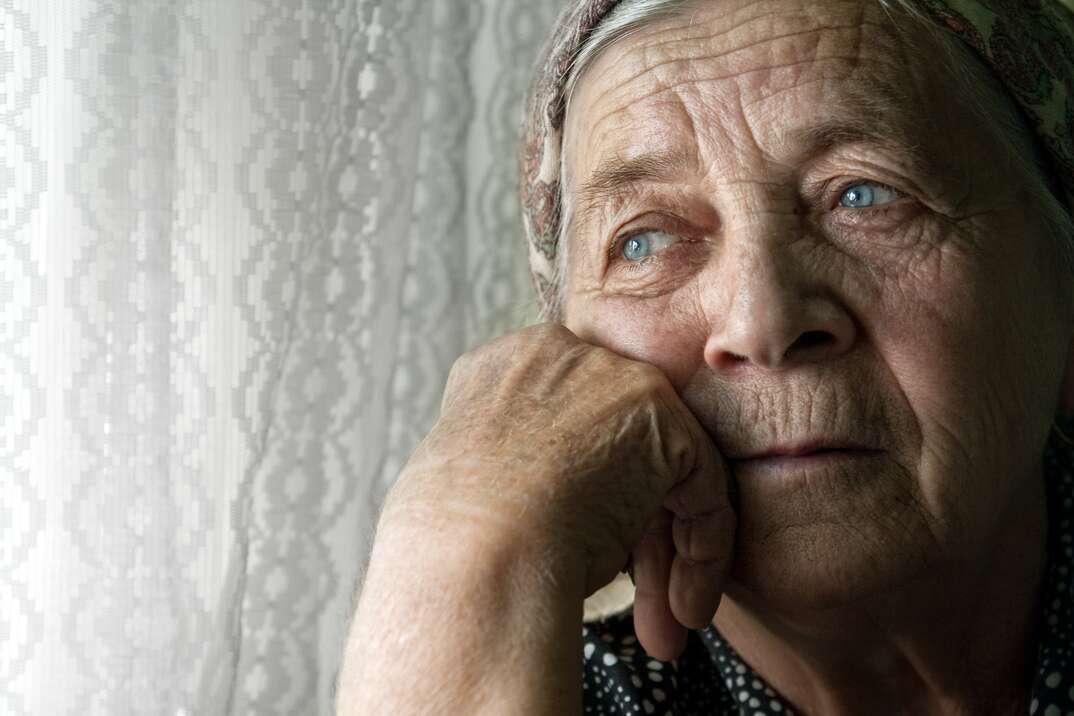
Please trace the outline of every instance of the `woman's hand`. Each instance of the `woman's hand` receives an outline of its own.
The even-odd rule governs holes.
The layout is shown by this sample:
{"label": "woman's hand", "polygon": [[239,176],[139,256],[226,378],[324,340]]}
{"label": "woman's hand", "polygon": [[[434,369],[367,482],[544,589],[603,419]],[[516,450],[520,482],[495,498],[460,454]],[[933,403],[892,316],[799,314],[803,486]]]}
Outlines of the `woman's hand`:
{"label": "woman's hand", "polygon": [[678,657],[686,643],[686,627],[700,629],[710,624],[720,600],[722,582],[730,564],[736,520],[728,500],[726,467],[707,435],[658,369],[586,343],[561,326],[546,323],[500,338],[458,359],[450,374],[439,421],[415,453],[386,501],[379,529],[434,527],[438,534],[531,546],[519,559],[539,559],[535,573],[551,575],[547,583],[533,586],[545,590],[581,571],[587,596],[614,579],[632,552],[636,587],[634,618],[638,637],[648,654],[666,660]]}

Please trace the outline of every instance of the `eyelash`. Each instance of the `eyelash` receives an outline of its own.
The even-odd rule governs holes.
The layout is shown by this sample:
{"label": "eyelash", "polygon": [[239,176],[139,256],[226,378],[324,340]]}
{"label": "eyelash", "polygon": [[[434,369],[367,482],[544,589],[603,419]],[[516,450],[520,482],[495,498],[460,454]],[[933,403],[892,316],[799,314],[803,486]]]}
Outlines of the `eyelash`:
{"label": "eyelash", "polygon": [[656,256],[649,256],[639,261],[627,261],[622,259],[620,255],[624,243],[634,237],[646,233],[656,231],[674,236],[681,240],[673,246],[664,251],[672,251],[682,243],[692,243],[694,242],[677,233],[652,226],[628,230],[615,238],[609,252],[610,261],[617,265],[617,270],[623,270],[631,272],[637,272],[642,270],[658,260]]}
{"label": "eyelash", "polygon": [[[829,210],[834,211],[845,209],[842,213],[848,216],[867,217],[880,217],[888,213],[892,210],[898,210],[911,195],[895,186],[878,181],[862,178],[857,178],[843,182],[827,201],[825,205],[835,205]],[[896,196],[894,200],[878,206],[865,208],[857,208],[841,207],[840,202],[841,198],[850,188],[864,184],[883,188],[892,191]]]}
{"label": "eyelash", "polygon": [[652,263],[657,260],[653,255],[640,261],[625,261],[617,262],[622,267],[621,270],[636,273],[642,271]]}

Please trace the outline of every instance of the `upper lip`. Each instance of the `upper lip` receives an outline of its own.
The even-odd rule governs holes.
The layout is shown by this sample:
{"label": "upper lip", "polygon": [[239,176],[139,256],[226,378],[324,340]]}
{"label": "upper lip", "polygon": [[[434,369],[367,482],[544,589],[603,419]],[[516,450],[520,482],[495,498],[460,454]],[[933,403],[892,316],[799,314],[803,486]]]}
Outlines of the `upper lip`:
{"label": "upper lip", "polygon": [[742,460],[781,456],[803,456],[816,452],[826,450],[874,450],[868,446],[852,440],[815,439],[799,442],[770,446],[756,451],[727,457],[731,460]]}

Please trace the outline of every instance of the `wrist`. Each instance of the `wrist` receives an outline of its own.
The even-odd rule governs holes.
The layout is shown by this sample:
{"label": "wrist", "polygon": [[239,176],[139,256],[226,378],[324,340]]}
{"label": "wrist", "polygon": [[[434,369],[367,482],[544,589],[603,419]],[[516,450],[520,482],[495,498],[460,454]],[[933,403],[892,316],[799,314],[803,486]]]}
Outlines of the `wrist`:
{"label": "wrist", "polygon": [[[585,599],[586,567],[585,554],[555,527],[554,515],[548,513],[551,500],[541,500],[505,485],[485,465],[452,465],[431,472],[407,469],[386,498],[377,527],[377,542],[382,548],[398,550],[400,558],[407,559],[405,552],[411,550],[410,559],[424,560],[433,571],[443,568],[455,571],[478,568],[489,576],[522,581],[546,594]],[[473,489],[459,489],[451,496],[424,489],[429,485],[438,485],[449,470],[456,485],[475,485]],[[545,481],[535,477],[524,482],[540,484]]]}
{"label": "wrist", "polygon": [[[578,570],[558,568],[537,550],[527,547],[516,535],[475,538],[465,530],[431,529],[425,521],[382,520],[352,627],[341,682],[341,703],[351,704],[353,712],[442,713],[580,713],[583,574]],[[414,672],[434,675],[426,682],[415,684]]]}
{"label": "wrist", "polygon": [[564,542],[544,527],[524,527],[520,521],[491,516],[484,510],[475,511],[448,507],[431,508],[410,504],[405,508],[383,513],[377,528],[374,556],[383,563],[406,566],[406,579],[417,578],[427,582],[433,580],[452,587],[465,584],[477,589],[482,585],[492,585],[499,595],[511,594],[555,602],[576,602],[581,605],[585,597],[586,580],[585,565]]}

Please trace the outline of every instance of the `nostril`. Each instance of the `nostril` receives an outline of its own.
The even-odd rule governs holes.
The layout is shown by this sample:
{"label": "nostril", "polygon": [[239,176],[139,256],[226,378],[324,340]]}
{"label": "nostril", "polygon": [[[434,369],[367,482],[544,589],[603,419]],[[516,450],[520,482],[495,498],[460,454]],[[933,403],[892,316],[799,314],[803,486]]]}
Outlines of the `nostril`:
{"label": "nostril", "polygon": [[792,349],[807,349],[832,342],[833,338],[829,333],[822,331],[808,331],[799,336]]}

